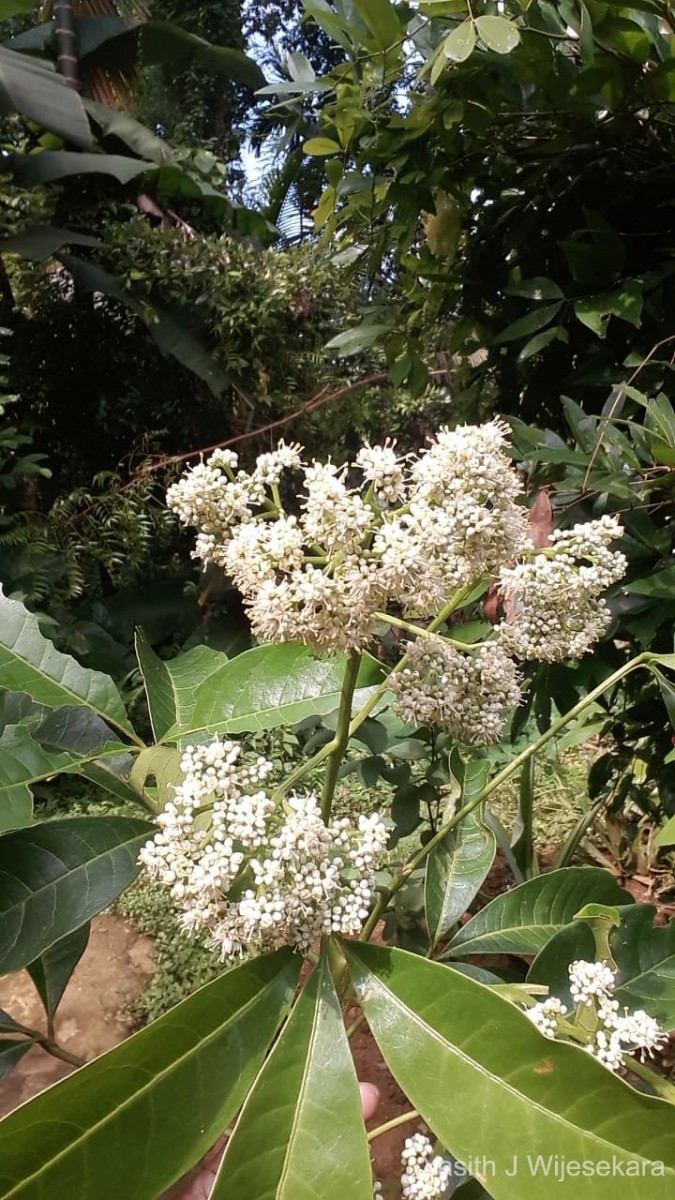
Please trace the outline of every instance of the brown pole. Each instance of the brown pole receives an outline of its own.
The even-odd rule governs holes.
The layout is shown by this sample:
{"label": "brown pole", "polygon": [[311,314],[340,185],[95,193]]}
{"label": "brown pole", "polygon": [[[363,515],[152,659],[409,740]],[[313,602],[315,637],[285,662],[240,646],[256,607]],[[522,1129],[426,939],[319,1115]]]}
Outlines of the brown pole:
{"label": "brown pole", "polygon": [[69,87],[79,90],[79,64],[77,39],[72,0],[53,0],[53,11],[55,19],[54,41],[57,55],[57,68]]}

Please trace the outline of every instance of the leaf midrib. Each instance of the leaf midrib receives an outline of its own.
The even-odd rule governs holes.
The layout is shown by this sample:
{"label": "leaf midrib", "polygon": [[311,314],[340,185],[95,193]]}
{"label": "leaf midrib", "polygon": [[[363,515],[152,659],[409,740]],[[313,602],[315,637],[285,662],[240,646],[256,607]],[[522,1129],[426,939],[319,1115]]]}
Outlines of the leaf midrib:
{"label": "leaf midrib", "polygon": [[[31,891],[29,899],[11,906],[10,908],[0,910],[0,918],[4,919],[18,909],[25,908],[37,897],[43,896],[78,873],[85,870],[100,860],[107,858],[119,850],[125,850],[142,837],[150,837],[150,829],[146,833],[138,833],[124,841],[119,842],[73,868],[69,868],[65,873],[39,889]],[[37,843],[33,843],[42,853],[48,853],[55,859],[65,866],[62,858],[50,848]],[[18,879],[7,870],[1,872],[13,879]],[[46,824],[37,828],[46,827]]]}
{"label": "leaf midrib", "polygon": [[51,1170],[60,1160],[79,1148],[80,1144],[85,1141],[131,1105],[168,1074],[185,1063],[195,1054],[204,1049],[236,1020],[244,1015],[277,985],[282,974],[282,970],[248,1001],[206,1037],[184,1054],[174,1059],[148,1082],[138,1089],[93,1125],[88,1128],[30,1176],[24,1177],[10,1191],[3,1194],[0,1200],[11,1200],[12,1196],[20,1195],[20,1190]]}
{"label": "leaf midrib", "polygon": [[[89,691],[86,699],[66,686],[62,681],[56,679],[42,670],[42,664],[50,649],[56,654],[61,654],[51,643],[43,647],[38,664],[32,663],[20,653],[16,649],[17,644],[31,622],[31,615],[27,614],[21,618],[21,628],[11,647],[5,644],[4,648],[8,655],[13,657],[25,667],[29,668],[32,673],[37,674],[46,679],[66,696],[71,697],[74,701],[74,706],[83,706],[87,707],[103,719],[129,732],[123,720],[109,714],[103,709],[98,708],[89,698]],[[81,666],[73,658],[74,665]],[[37,633],[42,637],[38,628]],[[81,668],[84,672],[88,668]],[[123,706],[120,697],[120,704]],[[37,627],[37,622],[33,619]],[[114,686],[114,682],[109,680]]]}
{"label": "leaf midrib", "polygon": [[[506,1092],[531,1106],[546,1117],[560,1123],[565,1129],[590,1137],[602,1146],[606,1146],[622,1155],[648,1163],[656,1161],[600,1136],[595,1131],[582,1128],[554,1110],[547,1108],[501,1077],[495,1074],[471,1057],[457,1045],[449,1042],[442,1034],[427,1023],[422,1016],[411,1009],[376,976],[368,971],[371,980],[391,998],[397,1008],[422,1029],[428,1033],[434,1041],[462,1060],[465,1064]],[[675,1167],[668,1165],[665,1170],[675,1178]]]}

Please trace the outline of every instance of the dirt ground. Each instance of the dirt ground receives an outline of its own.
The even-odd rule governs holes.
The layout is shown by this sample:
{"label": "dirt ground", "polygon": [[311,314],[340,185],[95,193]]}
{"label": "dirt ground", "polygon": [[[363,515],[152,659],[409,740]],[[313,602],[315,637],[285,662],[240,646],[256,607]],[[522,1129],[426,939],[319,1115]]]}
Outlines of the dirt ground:
{"label": "dirt ground", "polygon": [[[88,947],[67,988],[56,1018],[56,1040],[66,1049],[89,1060],[116,1046],[135,1030],[128,1015],[133,1000],[139,995],[152,971],[152,942],[117,915],[107,914],[94,919]],[[71,1072],[73,1068],[37,1047],[29,1051],[0,1086],[0,1118]],[[410,1106],[389,1073],[365,1025],[356,1031],[351,1041],[359,1081],[375,1083],[381,1093],[380,1105],[368,1128],[378,1126],[405,1112]],[[31,1028],[45,1029],[44,1012],[34,985],[25,971],[0,979],[0,1006],[20,1023]],[[400,1153],[405,1137],[422,1126],[418,1121],[385,1134],[372,1145],[375,1176],[381,1180],[398,1180],[400,1173]],[[200,1200],[208,1195],[208,1186],[219,1157],[215,1153],[200,1175],[194,1171],[189,1180],[172,1188],[165,1200]]]}

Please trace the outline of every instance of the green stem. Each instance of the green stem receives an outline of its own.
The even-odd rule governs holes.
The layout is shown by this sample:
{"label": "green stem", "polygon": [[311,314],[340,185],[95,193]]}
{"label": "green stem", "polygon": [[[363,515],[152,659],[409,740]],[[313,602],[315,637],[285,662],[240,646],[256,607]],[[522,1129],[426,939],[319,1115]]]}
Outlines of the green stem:
{"label": "green stem", "polygon": [[626,1064],[629,1071],[650,1085],[657,1094],[672,1104],[675,1103],[675,1086],[669,1081],[636,1058],[629,1058]]}
{"label": "green stem", "polygon": [[392,882],[389,888],[383,891],[361,932],[359,940],[368,941],[372,935],[391,898],[398,892],[412,874],[426,859],[433,849],[443,841],[448,833],[532,758],[550,740],[554,738],[570,723],[583,713],[586,707],[598,700],[604,693],[633,671],[651,662],[656,656],[649,652],[644,652],[621,667],[588,694],[571,709],[550,726],[533,744],[523,750],[482,789],[444,824],[436,833],[406,864]]}
{"label": "green stem", "polygon": [[[383,612],[376,612],[374,615],[377,620],[410,633],[414,636],[424,638],[432,638],[436,636],[432,624],[428,627],[419,626]],[[472,643],[465,643],[444,635],[443,640],[460,649],[470,651],[478,649],[485,644],[480,642]]]}
{"label": "green stem", "polygon": [[350,723],[352,704],[362,657],[360,651],[350,651],[342,685],[336,732],[334,737],[328,745],[330,755],[321,795],[321,811],[325,825],[329,822],[334,795],[340,769],[350,736]]}
{"label": "green stem", "polygon": [[377,1138],[390,1131],[402,1125],[419,1118],[419,1111],[412,1109],[381,1125],[368,1133],[367,1138],[368,1142],[372,1142]]}
{"label": "green stem", "polygon": [[[307,761],[298,765],[286,778],[274,792],[274,799],[281,799],[301,780],[319,766],[333,753],[334,741],[332,740]],[[389,675],[386,677],[349,725],[348,740],[353,736],[381,701],[388,688]],[[445,622],[455,609],[461,606],[474,589],[473,583],[458,591],[428,626],[428,632],[434,632]],[[402,671],[408,664],[408,656],[404,655],[391,671],[390,675]]]}

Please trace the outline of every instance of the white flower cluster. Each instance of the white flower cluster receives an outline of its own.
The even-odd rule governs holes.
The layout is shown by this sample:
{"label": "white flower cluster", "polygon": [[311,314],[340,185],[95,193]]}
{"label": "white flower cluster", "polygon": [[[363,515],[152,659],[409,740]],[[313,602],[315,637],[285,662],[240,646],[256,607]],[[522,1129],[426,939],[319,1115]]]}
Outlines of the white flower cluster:
{"label": "white flower cluster", "polygon": [[432,1144],[426,1135],[418,1133],[406,1139],[401,1157],[403,1171],[401,1179],[402,1191],[402,1200],[442,1200],[452,1180],[452,1164],[440,1155],[434,1153]]}
{"label": "white flower cluster", "polygon": [[407,644],[405,648],[408,665],[390,676],[389,688],[396,698],[394,707],[403,720],[410,723],[426,722],[448,730],[465,741],[490,743],[499,740],[505,721],[505,711],[518,705],[521,699],[518,671],[514,662],[497,642],[489,642],[471,653],[461,651],[440,636],[427,636]]}
{"label": "white flower cluster", "polygon": [[[366,489],[347,485],[348,468],[301,460],[301,447],[281,444],[276,451],[260,456],[252,473],[237,470],[236,454],[219,450],[169,489],[167,501],[182,522],[199,528],[195,556],[222,566],[243,594],[256,635],[271,641],[298,640],[327,651],[364,647],[371,638],[376,627],[375,613],[391,604],[406,612],[430,616],[456,591],[518,557],[528,547],[526,510],[517,504],[520,481],[505,451],[507,428],[496,420],[483,426],[441,430],[429,447],[410,460],[397,458],[393,444],[363,447],[355,462]],[[284,470],[302,473],[301,497],[297,514],[285,511],[279,485]]]}
{"label": "white flower cluster", "polygon": [[558,1018],[566,1015],[567,1007],[556,997],[549,997],[543,1001],[538,1002],[526,1010],[526,1014],[544,1036],[554,1039],[558,1030]]}
{"label": "white flower cluster", "polygon": [[[586,1048],[590,1053],[611,1070],[617,1070],[624,1066],[626,1055],[639,1054],[652,1054],[666,1043],[667,1037],[656,1020],[642,1010],[620,1012],[619,1002],[614,998],[616,974],[606,963],[578,960],[569,966],[570,989],[573,1000],[579,1006],[594,1005],[598,1026]],[[550,997],[526,1010],[528,1017],[546,1037],[554,1038],[559,1030],[558,1021],[566,1016],[567,1008],[555,997]],[[569,1026],[565,1032],[572,1032]]]}
{"label": "white flower cluster", "polygon": [[554,531],[550,545],[539,550],[527,560],[501,570],[499,575],[500,591],[514,609],[514,619],[502,622],[499,631],[506,650],[520,658],[553,661],[580,656],[600,637],[608,625],[610,617],[606,604],[600,598],[601,593],[624,575],[627,563],[623,554],[609,549],[609,544],[620,536],[621,530],[616,517],[604,516],[598,520],[576,525],[570,531]]}
{"label": "white flower cluster", "polygon": [[181,923],[189,933],[205,933],[224,960],[252,950],[267,950],[290,944],[305,951],[324,933],[356,934],[363,927],[373,896],[376,864],[386,845],[387,833],[379,815],[361,815],[356,829],[344,818],[325,826],[315,796],[292,795],[281,805],[274,802],[262,786],[273,765],[261,758],[247,766],[241,762],[239,745],[217,741],[185,750],[181,763],[183,778],[172,801],[158,818],[160,830],[143,848],[138,858],[148,871],[168,887],[181,912]]}

